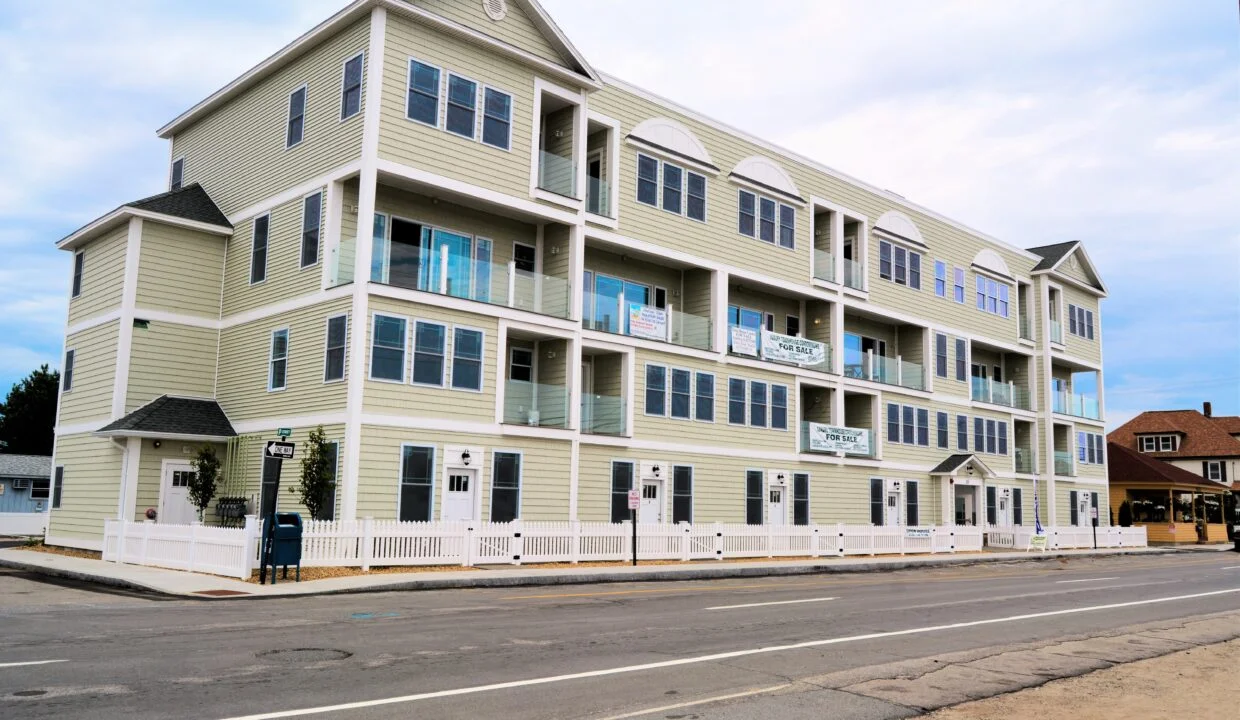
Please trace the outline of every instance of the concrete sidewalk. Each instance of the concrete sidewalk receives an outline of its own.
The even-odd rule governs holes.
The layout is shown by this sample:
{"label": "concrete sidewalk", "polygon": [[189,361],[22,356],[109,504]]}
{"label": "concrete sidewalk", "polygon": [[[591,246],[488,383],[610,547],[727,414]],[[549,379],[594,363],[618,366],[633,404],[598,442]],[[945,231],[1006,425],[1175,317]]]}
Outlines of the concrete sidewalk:
{"label": "concrete sidewalk", "polygon": [[1129,555],[1152,555],[1177,553],[1176,548],[1145,548],[1055,551],[1046,553],[992,552],[946,555],[822,558],[809,560],[694,562],[681,565],[585,566],[554,568],[490,567],[456,571],[446,570],[406,573],[371,574],[323,579],[298,583],[289,578],[276,585],[260,585],[217,576],[95,560],[28,550],[0,549],[0,566],[41,574],[166,595],[202,599],[281,597],[408,590],[427,590],[490,587],[546,586],[612,582],[675,581],[836,573],[878,572],[914,568],[968,565],[986,563]]}

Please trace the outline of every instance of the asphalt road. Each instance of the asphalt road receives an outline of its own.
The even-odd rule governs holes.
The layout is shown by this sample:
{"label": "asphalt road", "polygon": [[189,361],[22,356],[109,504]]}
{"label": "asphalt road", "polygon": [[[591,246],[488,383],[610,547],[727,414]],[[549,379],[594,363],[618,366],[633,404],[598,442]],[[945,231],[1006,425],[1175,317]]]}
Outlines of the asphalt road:
{"label": "asphalt road", "polygon": [[[944,653],[1084,635],[1137,624],[1240,609],[1240,557],[1231,552],[1005,564],[859,575],[396,593],[261,600],[163,600],[0,571],[0,718],[227,718],[278,713],[320,718],[619,718],[792,717],[792,711],[762,712],[762,703],[702,702],[731,696],[756,697],[798,679]],[[909,715],[908,708],[842,692],[822,691],[806,716],[887,718]]]}

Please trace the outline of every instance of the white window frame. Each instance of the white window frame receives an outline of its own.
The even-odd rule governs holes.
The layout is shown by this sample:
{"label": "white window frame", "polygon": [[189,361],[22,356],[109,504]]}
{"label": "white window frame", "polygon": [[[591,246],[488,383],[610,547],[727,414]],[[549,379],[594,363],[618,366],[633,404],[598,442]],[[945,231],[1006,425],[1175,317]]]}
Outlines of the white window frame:
{"label": "white window frame", "polygon": [[1206,472],[1205,479],[1215,481],[1222,481],[1223,477],[1223,462],[1218,460],[1210,460],[1206,462]]}
{"label": "white window frame", "polygon": [[[481,110],[479,114],[478,131],[478,141],[487,147],[508,152],[512,152],[512,143],[514,119],[515,97],[513,93],[494,85],[484,84],[480,86],[479,94]],[[507,124],[508,128],[506,143],[503,147],[489,143],[484,140],[485,121],[487,116],[486,111],[486,96],[488,90],[507,96],[509,100]]]}
{"label": "white window frame", "polygon": [[[65,347],[62,361],[64,365],[61,370],[61,375],[62,379],[60,391],[62,395],[72,391],[76,374],[76,346]],[[64,382],[67,378],[68,382]]]}
{"label": "white window frame", "polygon": [[[323,380],[324,384],[332,384],[346,381],[348,373],[349,321],[349,313],[339,313],[325,318],[324,353],[324,361]],[[341,378],[328,379],[329,354],[332,349],[331,343],[331,326],[332,320],[343,319],[345,324],[344,337],[344,343],[341,347],[343,354]]]}
{"label": "white window frame", "polygon": [[[674,215],[684,215],[687,179],[685,168],[678,164],[659,160],[659,208]],[[666,178],[666,169],[669,165],[680,172],[680,179],[678,187],[674,188],[679,194],[679,200],[675,210],[667,208],[665,202],[665,196],[668,188]]]}
{"label": "white window frame", "polygon": [[[935,273],[934,280],[935,284],[934,288],[935,296],[947,299],[947,290],[949,286],[947,275],[947,270],[948,266],[946,262],[941,260],[934,260]],[[942,282],[942,291],[940,292],[939,282]],[[942,277],[940,277],[940,268],[942,271]]]}
{"label": "white window frame", "polygon": [[[662,162],[656,157],[646,152],[636,152],[635,171],[634,200],[636,204],[657,209],[662,209]],[[655,175],[654,179],[655,187],[655,201],[652,205],[642,200],[640,191],[641,183],[647,180],[641,176],[642,157],[655,162]]]}
{"label": "white window frame", "polygon": [[[790,204],[776,201],[776,230],[775,245],[782,249],[795,251],[796,245],[797,208]],[[785,208],[791,212],[792,224],[789,226],[791,230],[791,245],[784,245],[782,239],[784,226],[783,221]]]}
{"label": "white window frame", "polygon": [[[355,117],[363,116],[366,97],[366,77],[367,71],[366,54],[364,50],[356,53],[346,58],[341,65],[341,79],[339,95],[339,109],[338,113],[339,123],[343,123]],[[361,66],[358,85],[359,95],[358,110],[348,116],[344,115],[345,108],[347,68],[349,63],[361,57]]]}
{"label": "white window frame", "polygon": [[[452,348],[448,382],[449,389],[463,392],[482,393],[485,389],[486,351],[486,333],[485,329],[464,325],[452,325],[450,333]],[[456,334],[458,330],[479,333],[481,337],[479,350],[480,354],[479,361],[479,385],[477,389],[472,388],[456,387],[454,383],[457,357]],[[445,337],[445,344],[449,340]]]}
{"label": "white window frame", "polygon": [[[728,380],[727,397],[727,424],[736,427],[745,427],[749,426],[748,422],[749,416],[749,406],[748,402],[749,394],[749,381],[740,377],[729,376]],[[733,381],[740,382],[742,386],[741,400],[744,412],[740,423],[733,422],[731,418],[731,404],[733,400],[731,392]]]}
{"label": "white window frame", "polygon": [[[432,320],[414,318],[411,324],[412,330],[409,335],[410,349],[409,356],[410,360],[409,383],[414,386],[443,389],[447,387],[447,381],[449,358],[451,357],[449,348],[453,326],[449,323]],[[443,343],[439,354],[442,359],[439,380],[438,384],[419,382],[415,380],[416,359],[417,351],[417,332],[420,325],[437,326],[443,328]]]}
{"label": "white window frame", "polygon": [[[685,210],[684,217],[692,221],[706,224],[709,220],[709,191],[710,179],[707,175],[685,168],[683,203]],[[690,196],[689,183],[689,179],[690,175],[701,177],[703,182],[703,192],[702,196],[703,204],[703,217],[699,219],[694,217],[689,214],[689,200]]]}
{"label": "white window frame", "polygon": [[[514,346],[509,348],[508,359],[508,370],[506,374],[506,380],[512,382],[535,383],[535,350],[528,348]],[[512,368],[517,366],[524,367],[528,367],[530,371],[530,380],[519,380],[512,377]],[[522,363],[518,365],[514,360],[514,355],[518,352],[525,352],[530,354],[530,361],[528,364]]]}
{"label": "white window frame", "polygon": [[[679,367],[669,367],[667,372],[666,383],[668,418],[676,420],[692,420],[695,413],[694,403],[695,399],[695,379],[694,372],[691,368]],[[674,405],[672,396],[675,392],[673,378],[677,371],[688,374],[687,403],[687,411],[685,416],[675,416],[670,413]]]}
{"label": "white window frame", "polygon": [[514,518],[519,520],[522,516],[522,509],[525,462],[524,451],[513,448],[492,448],[490,469],[491,483],[491,491],[488,498],[487,521],[489,523],[493,512],[493,500],[495,496],[495,473],[498,466],[495,455],[500,454],[516,455],[518,459],[517,476],[517,498]]}
{"label": "white window frame", "polygon": [[953,300],[959,304],[965,304],[967,300],[967,275],[964,268],[953,266]]}
{"label": "white window frame", "polygon": [[80,297],[82,293],[82,288],[84,281],[84,275],[85,249],[77,249],[74,254],[74,262],[71,280],[71,300]]}
{"label": "white window frame", "polygon": [[[185,157],[186,156],[182,155],[175,158],[170,165],[169,172],[168,185],[170,192],[184,187],[184,179]],[[177,169],[178,163],[180,166],[180,180],[175,188],[173,186],[177,173]]]}
{"label": "white window frame", "polygon": [[[738,188],[737,197],[737,223],[736,227],[739,235],[753,239],[758,239],[759,232],[758,229],[758,196],[755,192],[742,188]],[[752,215],[753,219],[753,234],[748,234],[742,231],[740,227],[740,219],[743,214],[741,202],[741,199],[746,193],[754,198]]]}
{"label": "white window frame", "polygon": [[[879,238],[879,254],[880,260],[878,266],[880,279],[916,291],[921,292],[921,279],[924,254],[921,250],[915,250],[906,245],[884,238]],[[890,277],[883,277],[881,260],[883,244],[891,247],[890,256],[891,269]],[[910,284],[912,259],[913,254],[918,257],[918,285],[915,287]],[[902,274],[897,277],[897,264],[895,258],[895,252],[897,248],[903,250],[905,254],[905,260]]]}
{"label": "white window frame", "polygon": [[[763,380],[748,380],[749,387],[747,394],[749,398],[749,402],[747,406],[747,415],[746,419],[749,427],[764,429],[769,428],[770,412],[771,401],[770,382]],[[760,384],[764,386],[765,390],[765,398],[762,404],[763,411],[764,423],[760,425],[753,422],[753,409],[756,406],[753,399],[753,389],[755,384]]]}
{"label": "white window frame", "polygon": [[[782,432],[788,432],[791,425],[790,411],[791,401],[791,389],[788,385],[779,383],[767,383],[768,387],[768,399],[767,410],[768,428],[774,430]],[[774,389],[777,387],[783,389],[784,395],[784,423],[783,427],[776,427],[773,422],[774,418],[774,409],[776,406],[774,402]]]}
{"label": "white window frame", "polygon": [[[717,415],[717,406],[716,399],[718,391],[717,380],[716,374],[712,372],[700,371],[695,370],[693,373],[692,400],[692,416],[695,421],[710,423],[715,423]],[[704,419],[699,416],[698,411],[698,400],[705,397],[699,394],[698,389],[699,388],[698,381],[700,377],[711,377],[711,392],[710,396],[711,416],[709,419]]]}
{"label": "white window frame", "polygon": [[401,500],[402,496],[404,448],[408,447],[431,450],[430,467],[430,487],[428,507],[428,515],[432,522],[435,517],[436,495],[438,488],[436,467],[439,459],[438,448],[434,444],[410,442],[401,442],[396,465],[397,474],[396,493],[396,512],[395,517],[398,521],[401,516]]}
{"label": "white window frame", "polygon": [[[306,133],[306,120],[308,113],[308,84],[305,83],[293,89],[289,94],[287,100],[285,131],[286,141],[285,150],[290,150],[302,144]],[[301,130],[300,135],[295,142],[290,142],[290,137],[291,125],[294,118],[292,114],[292,99],[299,92],[303,92],[303,100],[301,118]]]}
{"label": "white window frame", "polygon": [[[264,284],[267,278],[269,266],[271,234],[271,212],[255,216],[251,222],[251,249],[249,255],[249,270],[248,277],[250,287]],[[257,223],[265,218],[266,224],[262,279],[255,281],[254,278],[256,241],[257,235]]]}
{"label": "white window frame", "polygon": [[[367,378],[371,381],[405,385],[407,375],[410,369],[410,350],[412,337],[409,331],[410,323],[407,317],[393,314],[378,312],[373,312],[371,326],[369,344],[369,359],[367,373]],[[377,322],[380,317],[385,319],[398,320],[404,323],[404,336],[402,350],[401,379],[380,378],[374,376],[374,353],[377,335]]]}
{"label": "white window frame", "polygon": [[[671,419],[670,414],[670,371],[667,365],[660,363],[647,362],[643,364],[642,387],[643,413],[647,416]],[[662,368],[663,372],[663,395],[664,393],[662,413],[652,413],[648,404],[649,382],[649,370],[652,367]]]}
{"label": "white window frame", "polygon": [[[406,69],[405,98],[404,118],[412,122],[441,130],[445,115],[443,111],[443,101],[446,90],[444,69],[440,66],[423,60],[414,56],[407,56]],[[437,72],[437,83],[435,98],[435,123],[428,123],[420,119],[410,117],[410,107],[409,96],[412,85],[412,66],[414,62],[433,69]]]}
{"label": "white window frame", "polygon": [[[298,258],[299,270],[314,268],[320,264],[320,259],[323,254],[323,226],[325,198],[325,192],[321,188],[302,196],[301,201],[301,222],[298,246]],[[317,230],[316,249],[314,262],[307,264],[301,264],[304,258],[306,227],[306,200],[318,195],[319,217]],[[268,249],[270,246],[270,227],[268,233]]]}
{"label": "white window frame", "polygon": [[[479,99],[482,86],[481,82],[462,73],[449,70],[444,80],[443,125],[442,130],[456,137],[468,139],[477,142],[479,138],[480,115],[479,110]],[[464,135],[449,128],[447,119],[449,108],[452,104],[451,97],[451,82],[453,77],[474,84],[472,111],[474,115],[471,125],[471,135]]]}
{"label": "white window frame", "polygon": [[[291,353],[291,333],[288,325],[271,330],[269,340],[268,375],[267,392],[278,392],[286,390],[288,386],[289,361]],[[274,366],[278,359],[284,363],[284,384],[278,387],[273,386],[274,374]],[[283,332],[285,336],[285,350],[283,358],[277,359],[274,354],[276,337]]]}

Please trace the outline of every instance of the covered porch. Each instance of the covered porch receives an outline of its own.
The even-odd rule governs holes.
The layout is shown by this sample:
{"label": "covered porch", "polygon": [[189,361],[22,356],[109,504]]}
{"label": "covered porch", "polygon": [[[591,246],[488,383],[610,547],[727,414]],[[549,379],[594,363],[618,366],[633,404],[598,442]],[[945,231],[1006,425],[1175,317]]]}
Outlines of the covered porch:
{"label": "covered porch", "polygon": [[1223,543],[1229,540],[1225,518],[1225,510],[1231,491],[1226,485],[1205,479],[1164,461],[1148,457],[1116,443],[1108,443],[1108,465],[1111,511],[1121,527],[1145,527],[1150,544],[1191,544]]}

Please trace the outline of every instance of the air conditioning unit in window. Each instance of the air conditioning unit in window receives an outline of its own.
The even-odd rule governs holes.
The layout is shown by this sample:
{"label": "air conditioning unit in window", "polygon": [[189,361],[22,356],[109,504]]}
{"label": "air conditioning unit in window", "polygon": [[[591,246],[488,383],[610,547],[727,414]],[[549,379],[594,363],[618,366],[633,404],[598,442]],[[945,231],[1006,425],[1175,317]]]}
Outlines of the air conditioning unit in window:
{"label": "air conditioning unit in window", "polygon": [[31,485],[31,480],[27,478],[15,478],[13,481],[13,485],[14,489],[29,489]]}

